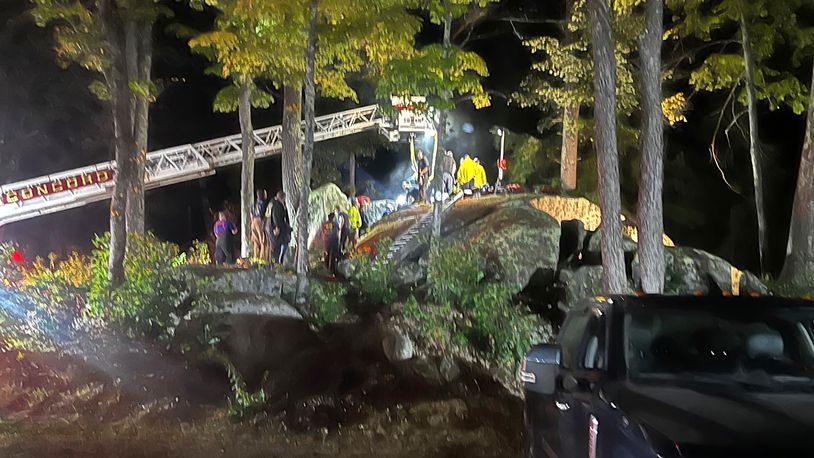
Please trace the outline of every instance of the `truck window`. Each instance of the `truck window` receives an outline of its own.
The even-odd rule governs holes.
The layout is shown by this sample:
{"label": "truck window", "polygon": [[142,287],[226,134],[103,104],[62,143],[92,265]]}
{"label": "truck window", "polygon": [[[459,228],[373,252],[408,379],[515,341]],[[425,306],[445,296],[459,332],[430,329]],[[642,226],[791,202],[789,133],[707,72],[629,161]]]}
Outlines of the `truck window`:
{"label": "truck window", "polygon": [[587,348],[588,340],[588,332],[591,322],[594,317],[591,309],[586,309],[583,311],[569,315],[563,325],[559,340],[562,351],[562,361],[563,367],[567,369],[580,368],[585,368],[585,352]]}
{"label": "truck window", "polygon": [[605,347],[604,343],[605,335],[605,318],[598,309],[587,309],[577,314],[569,315],[564,324],[559,338],[562,351],[562,364],[565,369],[575,369],[600,370],[605,368]]}
{"label": "truck window", "polygon": [[591,314],[588,325],[581,354],[581,368],[591,370],[601,370],[605,369],[605,347],[604,343],[605,337],[605,323],[604,316],[600,314]]}

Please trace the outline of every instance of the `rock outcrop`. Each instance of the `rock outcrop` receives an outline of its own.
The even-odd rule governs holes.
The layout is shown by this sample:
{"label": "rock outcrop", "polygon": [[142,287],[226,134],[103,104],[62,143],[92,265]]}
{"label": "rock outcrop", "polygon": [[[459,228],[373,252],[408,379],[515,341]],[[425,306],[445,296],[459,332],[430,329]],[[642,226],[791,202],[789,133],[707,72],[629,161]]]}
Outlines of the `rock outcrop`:
{"label": "rock outcrop", "polygon": [[462,229],[447,235],[446,239],[451,243],[463,243],[476,247],[482,256],[495,271],[490,273],[507,285],[514,294],[524,289],[535,272],[540,269],[555,272],[558,263],[560,236],[560,225],[550,216],[539,211],[522,201],[511,201],[497,207],[493,211]]}
{"label": "rock outcrop", "polygon": [[[315,238],[319,235],[322,223],[327,220],[328,214],[334,211],[334,207],[338,206],[344,210],[349,209],[349,201],[348,196],[343,193],[337,185],[329,183],[311,191],[309,202],[308,247],[310,247]],[[292,243],[296,242],[296,225],[293,220],[291,225],[295,227],[292,236]]]}

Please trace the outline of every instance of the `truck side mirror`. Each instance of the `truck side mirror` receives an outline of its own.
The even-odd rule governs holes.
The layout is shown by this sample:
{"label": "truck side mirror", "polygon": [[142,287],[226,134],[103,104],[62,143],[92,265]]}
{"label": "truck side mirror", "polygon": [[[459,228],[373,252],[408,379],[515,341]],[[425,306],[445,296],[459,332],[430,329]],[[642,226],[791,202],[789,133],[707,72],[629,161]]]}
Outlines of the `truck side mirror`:
{"label": "truck side mirror", "polygon": [[542,344],[533,347],[524,358],[522,367],[520,372],[521,378],[524,383],[524,389],[528,392],[547,395],[551,395],[555,393],[560,369],[561,357],[561,350],[559,345],[549,344]]}

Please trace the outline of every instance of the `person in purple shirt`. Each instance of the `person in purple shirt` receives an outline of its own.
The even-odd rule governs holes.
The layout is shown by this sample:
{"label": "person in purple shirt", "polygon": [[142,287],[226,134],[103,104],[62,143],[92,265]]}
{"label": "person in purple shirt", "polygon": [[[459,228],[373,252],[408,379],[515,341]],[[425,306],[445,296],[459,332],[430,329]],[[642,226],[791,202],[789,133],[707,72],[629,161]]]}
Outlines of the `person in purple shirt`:
{"label": "person in purple shirt", "polygon": [[226,217],[225,212],[218,212],[218,219],[214,225],[213,231],[216,238],[215,251],[215,263],[218,265],[231,265],[235,263],[234,247],[232,237],[238,233],[237,229]]}

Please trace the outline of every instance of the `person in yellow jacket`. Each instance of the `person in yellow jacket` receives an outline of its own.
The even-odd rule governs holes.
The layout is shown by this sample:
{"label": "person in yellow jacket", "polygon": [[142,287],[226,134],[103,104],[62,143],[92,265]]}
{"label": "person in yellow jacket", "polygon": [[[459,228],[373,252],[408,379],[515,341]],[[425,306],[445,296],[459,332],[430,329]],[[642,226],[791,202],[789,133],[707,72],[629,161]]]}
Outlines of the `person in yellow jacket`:
{"label": "person in yellow jacket", "polygon": [[474,186],[476,191],[481,191],[485,188],[488,183],[486,173],[484,167],[480,163],[478,158],[476,157],[473,161],[475,165],[474,170]]}
{"label": "person in yellow jacket", "polygon": [[348,211],[350,230],[350,241],[351,249],[355,250],[359,235],[359,231],[362,225],[362,221],[359,206],[358,199],[354,198],[351,200],[352,204]]}
{"label": "person in yellow jacket", "polygon": [[471,194],[474,187],[474,184],[477,164],[472,160],[467,153],[462,159],[457,174],[457,179],[459,187],[463,190],[465,194]]}

